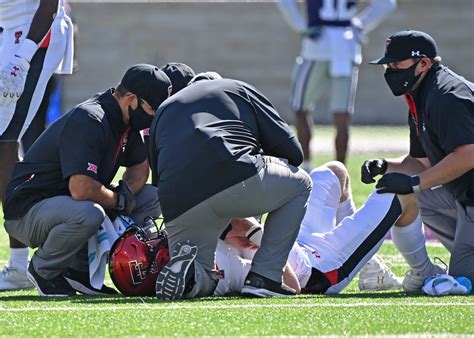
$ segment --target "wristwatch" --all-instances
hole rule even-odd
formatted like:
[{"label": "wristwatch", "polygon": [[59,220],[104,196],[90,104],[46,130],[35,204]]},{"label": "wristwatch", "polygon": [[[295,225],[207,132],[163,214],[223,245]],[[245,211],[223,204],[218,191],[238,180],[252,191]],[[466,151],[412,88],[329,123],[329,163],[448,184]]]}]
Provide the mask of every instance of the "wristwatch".
[{"label": "wristwatch", "polygon": [[119,211],[121,211],[125,209],[126,201],[125,196],[122,194],[117,194],[117,204],[115,209]]},{"label": "wristwatch", "polygon": [[414,192],[420,192],[421,190],[419,186],[420,182],[420,180],[419,176],[415,175],[410,177],[410,183],[412,187]]}]

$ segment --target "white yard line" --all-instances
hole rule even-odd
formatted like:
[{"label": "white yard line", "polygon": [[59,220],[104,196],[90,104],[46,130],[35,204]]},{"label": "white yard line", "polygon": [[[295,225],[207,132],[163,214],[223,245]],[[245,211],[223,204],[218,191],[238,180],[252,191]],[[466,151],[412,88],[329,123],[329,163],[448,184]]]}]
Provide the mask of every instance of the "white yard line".
[{"label": "white yard line", "polygon": [[474,307],[474,303],[455,303],[451,302],[447,303],[427,302],[419,303],[415,302],[399,303],[394,303],[387,302],[383,303],[367,303],[337,304],[263,304],[213,305],[185,305],[181,304],[169,305],[163,305],[152,306],[152,304],[142,304],[138,303],[133,305],[121,306],[82,307],[78,305],[77,307],[68,306],[66,307],[40,307],[18,308],[7,308],[0,304],[0,312],[9,312],[52,311],[71,311],[75,312],[86,311],[108,311],[131,310],[174,310],[197,309],[241,309],[288,308],[343,308],[366,307],[389,307],[393,306],[402,307],[444,307],[448,306],[465,307]]}]

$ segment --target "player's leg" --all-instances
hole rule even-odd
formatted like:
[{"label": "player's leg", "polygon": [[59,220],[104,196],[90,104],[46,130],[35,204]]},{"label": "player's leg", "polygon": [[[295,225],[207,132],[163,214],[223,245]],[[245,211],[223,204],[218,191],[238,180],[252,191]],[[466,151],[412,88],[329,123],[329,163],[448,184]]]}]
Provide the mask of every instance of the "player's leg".
[{"label": "player's leg", "polygon": [[331,293],[337,293],[347,286],[357,273],[375,253],[382,244],[385,237],[390,228],[397,222],[408,222],[399,216],[405,215],[410,209],[416,208],[416,203],[401,203],[400,200],[410,198],[415,200],[415,196],[407,197],[398,197],[392,194],[377,194],[373,192],[365,203],[352,217],[346,217],[332,232],[323,234],[315,234],[311,246],[300,242],[301,247],[306,251],[314,269],[312,277],[306,286],[310,292]]},{"label": "player's leg", "polygon": [[303,169],[310,173],[312,168],[311,163],[311,155],[310,144],[312,136],[313,120],[312,113],[314,110],[314,102],[323,94],[325,87],[325,80],[327,76],[328,63],[324,62],[309,60],[299,57],[296,60],[292,76],[291,108],[295,114],[295,123],[298,139],[302,147],[304,157],[304,161],[302,165]]},{"label": "player's leg", "polygon": [[21,140],[21,148],[24,154],[28,151],[31,146],[46,128],[46,121],[48,109],[49,109],[50,97],[56,85],[56,81],[53,75],[48,82],[42,101],[36,114],[26,132],[23,136]]},{"label": "player's leg", "polygon": [[331,231],[335,228],[338,210],[343,196],[342,185],[338,177],[335,172],[325,165],[313,169],[309,174],[313,184],[313,188],[310,195],[306,212],[302,221],[298,238],[302,238],[307,236],[311,239],[310,234],[315,232],[320,233]]},{"label": "player's leg", "polygon": [[333,116],[336,133],[335,140],[334,140],[336,160],[345,163],[347,155],[349,142],[349,128],[351,121],[351,115],[346,112],[336,111],[338,112],[333,112]]},{"label": "player's leg", "polygon": [[333,113],[334,124],[336,129],[335,146],[336,154],[336,160],[345,163],[347,155],[349,140],[349,129],[351,121],[351,117],[354,110],[355,94],[357,85],[358,73],[358,68],[353,66],[352,74],[349,76],[340,76],[331,78],[331,95],[329,107],[331,112]]},{"label": "player's leg", "polygon": [[[32,100],[35,95],[37,84],[41,74],[46,53],[46,49],[39,49],[31,61],[23,93],[20,98],[14,106],[15,112],[5,131],[0,137],[0,187],[2,200],[4,200],[7,184],[13,168],[14,163],[19,160],[18,151],[18,138],[27,115]],[[19,241],[10,236],[10,257],[0,275],[0,290],[29,288],[33,287],[28,281],[26,277],[26,271],[28,263],[28,248]]]},{"label": "player's leg", "polygon": [[427,190],[416,194],[420,202],[421,214],[414,222],[404,227],[396,227],[392,228],[392,239],[395,245],[410,267],[405,276],[402,286],[406,292],[420,292],[422,286],[425,278],[445,271],[443,268],[433,263],[430,259],[427,252],[422,220],[426,225],[430,227],[441,242],[450,248],[454,237],[456,218],[456,207],[454,198],[443,188],[432,190]]}]

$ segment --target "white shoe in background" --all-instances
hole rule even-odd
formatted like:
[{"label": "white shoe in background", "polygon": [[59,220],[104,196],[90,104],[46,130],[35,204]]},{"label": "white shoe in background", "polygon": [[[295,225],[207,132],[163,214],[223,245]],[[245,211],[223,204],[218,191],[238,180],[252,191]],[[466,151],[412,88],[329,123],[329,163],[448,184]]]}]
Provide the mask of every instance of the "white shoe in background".
[{"label": "white shoe in background", "polygon": [[382,259],[379,256],[375,255],[367,262],[361,270],[359,274],[359,280],[358,284],[361,291],[373,291],[392,290],[401,288],[402,278],[395,276],[388,266],[386,266]]},{"label": "white shoe in background", "polygon": [[4,267],[0,272],[0,291],[30,289],[34,288],[34,285],[29,281],[27,277],[26,270],[18,269],[11,266],[8,260]]}]

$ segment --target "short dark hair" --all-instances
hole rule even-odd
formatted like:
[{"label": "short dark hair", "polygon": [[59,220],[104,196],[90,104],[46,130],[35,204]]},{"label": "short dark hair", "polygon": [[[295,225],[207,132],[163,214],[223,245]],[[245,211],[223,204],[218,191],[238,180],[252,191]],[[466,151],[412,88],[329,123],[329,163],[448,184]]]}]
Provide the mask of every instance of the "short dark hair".
[{"label": "short dark hair", "polygon": [[123,97],[128,93],[129,93],[128,89],[124,87],[120,82],[116,87],[115,90],[118,96]]}]

